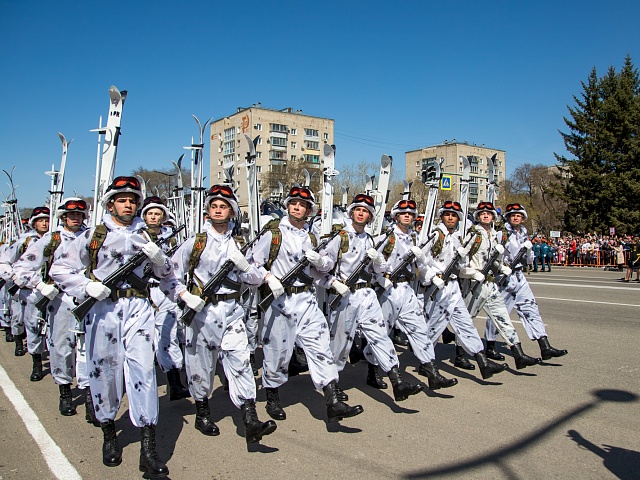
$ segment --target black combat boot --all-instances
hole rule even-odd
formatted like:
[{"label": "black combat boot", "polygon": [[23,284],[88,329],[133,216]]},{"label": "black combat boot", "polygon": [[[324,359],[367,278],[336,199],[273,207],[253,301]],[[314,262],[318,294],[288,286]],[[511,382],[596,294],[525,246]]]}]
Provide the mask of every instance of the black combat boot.
[{"label": "black combat boot", "polygon": [[404,347],[409,346],[409,341],[407,337],[402,331],[401,329],[393,327],[392,341],[395,345]]},{"label": "black combat boot", "polygon": [[15,342],[15,338],[11,331],[11,327],[5,327],[5,340],[8,344],[9,343]]},{"label": "black combat boot", "polygon": [[499,373],[507,369],[507,364],[499,364],[494,362],[486,357],[485,353],[481,351],[475,354],[475,358],[477,362],[483,379],[487,379],[491,378],[494,374]]},{"label": "black combat boot", "polygon": [[511,348],[512,353],[515,360],[517,370],[527,368],[525,367],[530,366],[541,363],[541,358],[536,358],[529,356],[524,353],[522,348],[521,343],[515,343]]},{"label": "black combat boot", "polygon": [[337,397],[336,382],[334,381],[322,388],[325,395],[327,410],[327,415],[329,420],[337,419],[339,421],[343,419],[355,416],[360,414],[364,411],[362,405],[357,405],[352,407],[343,402],[339,401]]},{"label": "black combat boot", "polygon": [[251,353],[249,358],[250,364],[254,378],[256,376],[258,376],[259,372],[259,368],[257,367],[256,362],[255,354],[253,353]]},{"label": "black combat boot", "polygon": [[26,351],[23,340],[25,336],[24,332],[23,334],[14,335],[15,347],[14,355],[17,356],[24,356],[26,353]]},{"label": "black combat boot", "polygon": [[490,359],[494,360],[501,361],[505,360],[505,356],[499,353],[496,348],[496,341],[491,341],[487,340],[487,346],[485,352],[486,356]]},{"label": "black combat boot", "polygon": [[349,400],[348,394],[342,390],[338,383],[336,381],[336,389],[338,400],[341,401],[345,402]]},{"label": "black combat boot", "polygon": [[461,369],[468,370],[475,370],[475,366],[468,360],[465,350],[462,346],[456,345],[456,356],[454,362],[454,366]]},{"label": "black combat boot", "polygon": [[266,388],[266,395],[267,399],[266,410],[270,417],[276,420],[286,420],[286,414],[280,403],[278,388]]},{"label": "black combat boot", "polygon": [[33,363],[32,372],[30,378],[32,382],[39,381],[43,378],[42,365],[42,358],[41,354],[32,354]]},{"label": "black combat boot", "polygon": [[442,342],[445,344],[451,343],[455,341],[455,334],[452,332],[447,328],[445,328],[442,334]]},{"label": "black combat boot", "polygon": [[100,426],[100,422],[96,418],[95,413],[92,396],[91,392],[90,387],[86,387],[84,391],[85,399],[85,420],[89,423],[95,426]]},{"label": "black combat boot", "polygon": [[388,384],[382,379],[384,378],[380,375],[379,366],[369,363],[368,364],[368,372],[367,376],[366,383],[371,386],[378,389],[388,389]]},{"label": "black combat boot", "polygon": [[180,378],[180,369],[174,368],[167,372],[168,385],[169,393],[169,397],[170,401],[173,401],[191,397],[189,390],[182,385]]},{"label": "black combat boot", "polygon": [[76,414],[76,410],[73,405],[73,401],[70,384],[60,384],[59,387],[60,396],[59,405],[59,410],[62,416],[72,416]]},{"label": "black combat boot", "polygon": [[105,466],[114,467],[120,465],[122,461],[122,450],[118,442],[116,432],[115,424],[113,420],[109,420],[100,424],[103,434],[103,463]]},{"label": "black combat boot", "polygon": [[403,380],[399,371],[398,367],[395,366],[387,373],[393,388],[394,397],[395,401],[401,401],[406,400],[409,396],[417,394],[424,390],[426,387],[423,383],[411,384]]},{"label": "black combat boot", "polygon": [[220,434],[219,428],[215,424],[210,417],[210,412],[207,398],[202,401],[195,401],[196,407],[196,411],[195,428],[205,435],[210,436],[216,436]]},{"label": "black combat boot", "polygon": [[428,377],[428,385],[430,390],[436,390],[442,388],[446,388],[451,387],[457,384],[458,380],[454,378],[452,379],[448,379],[441,374],[433,361],[421,364],[418,370],[419,374]]},{"label": "black combat boot", "polygon": [[156,450],[155,433],[155,425],[148,425],[140,428],[141,438],[141,445],[139,465],[139,470],[146,473],[147,476],[151,478],[162,478],[168,476],[169,470],[167,466],[159,460]]},{"label": "black combat boot", "polygon": [[241,406],[242,416],[245,428],[245,438],[247,444],[258,443],[263,437],[272,433],[277,429],[277,425],[273,420],[269,420],[266,422],[260,422],[257,415],[255,403],[255,400],[251,399],[249,400],[245,400],[244,404]]},{"label": "black combat boot", "polygon": [[300,346],[295,345],[289,364],[288,369],[288,373],[290,377],[298,375],[309,370],[307,359],[304,351]]},{"label": "black combat boot", "polygon": [[568,351],[563,349],[561,350],[553,348],[550,344],[546,335],[538,339],[538,341],[540,347],[542,359],[544,360],[548,360],[555,357],[560,357],[568,354]]}]

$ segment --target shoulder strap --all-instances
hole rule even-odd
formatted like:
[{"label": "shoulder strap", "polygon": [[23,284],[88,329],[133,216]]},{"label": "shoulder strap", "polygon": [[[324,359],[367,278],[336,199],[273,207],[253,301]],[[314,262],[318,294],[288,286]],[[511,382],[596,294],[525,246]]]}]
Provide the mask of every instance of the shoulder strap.
[{"label": "shoulder strap", "polygon": [[478,233],[476,233],[473,244],[469,252],[469,258],[473,257],[478,251],[480,248],[482,241],[482,235]]},{"label": "shoulder strap", "polygon": [[444,244],[445,236],[443,232],[439,229],[438,230],[438,235],[436,240],[432,246],[431,251],[432,255],[434,258],[438,256],[441,252]]},{"label": "shoulder strap", "polygon": [[89,254],[90,258],[90,262],[89,266],[87,270],[87,275],[93,279],[94,279],[92,272],[97,268],[98,253],[104,242],[108,233],[108,229],[105,224],[98,224],[94,230],[92,237],[88,246]]},{"label": "shoulder strap", "polygon": [[30,237],[27,237],[19,249],[19,255],[22,256],[28,247],[30,243],[33,238],[33,236],[28,236]]},{"label": "shoulder strap", "polygon": [[189,261],[189,266],[188,281],[191,281],[194,277],[194,272],[198,265],[202,254],[206,246],[207,242],[207,236],[206,232],[196,233],[194,244],[191,253]]},{"label": "shoulder strap", "polygon": [[279,228],[280,219],[274,219],[268,222],[266,226],[272,234],[272,238],[269,251],[269,257],[267,261],[264,266],[265,270],[270,270],[273,263],[277,257],[281,244],[282,237],[282,233]]},{"label": "shoulder strap", "polygon": [[47,281],[49,274],[49,270],[52,263],[54,253],[61,243],[61,234],[57,231],[52,233],[50,241],[43,251],[43,255],[44,261],[42,267],[42,278]]}]

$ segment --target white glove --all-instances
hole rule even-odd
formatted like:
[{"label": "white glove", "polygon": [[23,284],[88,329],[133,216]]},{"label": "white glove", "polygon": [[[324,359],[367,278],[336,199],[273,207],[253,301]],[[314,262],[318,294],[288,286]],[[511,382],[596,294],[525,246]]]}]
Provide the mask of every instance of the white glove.
[{"label": "white glove", "polygon": [[383,276],[379,276],[377,280],[377,282],[384,290],[388,290],[393,286],[393,282],[387,278]]},{"label": "white glove", "polygon": [[57,295],[60,291],[52,284],[47,284],[41,281],[36,287],[37,291],[38,289],[42,295],[46,297],[50,300],[53,300]]},{"label": "white glove", "polygon": [[485,276],[479,271],[475,271],[472,276],[471,278],[475,281],[478,282],[482,282],[485,280]]},{"label": "white glove", "polygon": [[27,282],[27,280],[23,278],[18,276],[19,275],[14,274],[12,277],[13,282],[20,288],[24,288]]},{"label": "white glove", "polygon": [[237,268],[243,272],[248,272],[251,268],[249,263],[245,257],[239,249],[234,245],[236,244],[231,244],[228,251],[228,258],[234,263]]},{"label": "white glove", "polygon": [[374,264],[378,265],[382,265],[383,262],[384,264],[384,256],[375,249],[373,248],[369,248],[366,253],[368,257],[372,260]]},{"label": "white glove", "polygon": [[497,254],[501,255],[503,254],[505,249],[503,245],[499,244],[498,243],[495,247],[495,250],[499,253]]},{"label": "white glove", "polygon": [[434,276],[431,281],[433,285],[434,285],[440,290],[444,287],[445,283],[443,279],[437,276]]},{"label": "white glove", "polygon": [[533,245],[532,244],[530,240],[528,240],[523,243],[523,247],[530,251],[531,250]]},{"label": "white glove", "polygon": [[323,260],[322,259],[323,257],[318,253],[312,250],[309,250],[305,252],[305,256],[310,263],[314,266],[318,268],[320,268],[324,266]]},{"label": "white glove", "polygon": [[424,252],[417,246],[412,246],[410,250],[414,255],[416,259],[419,263],[424,263],[426,260],[426,256]]},{"label": "white glove", "polygon": [[343,283],[339,281],[335,280],[332,284],[332,287],[337,293],[343,297],[347,296],[347,295],[350,291],[349,287]]},{"label": "white glove", "polygon": [[203,309],[205,305],[205,301],[197,295],[192,294],[185,290],[181,295],[181,298],[184,302],[187,307],[197,312],[199,312]]},{"label": "white glove", "polygon": [[95,281],[91,281],[86,285],[85,290],[88,295],[94,298],[99,301],[106,299],[110,294],[111,290],[100,282]]},{"label": "white glove", "polygon": [[270,288],[275,299],[279,297],[284,294],[284,288],[280,281],[279,281],[277,277],[271,275],[266,278],[266,282],[269,287]]},{"label": "white glove", "polygon": [[158,266],[162,266],[165,262],[165,256],[160,247],[158,247],[154,242],[148,242],[142,246],[142,251],[149,259],[154,265]]},{"label": "white glove", "polygon": [[506,276],[508,276],[512,274],[512,271],[510,267],[506,265],[502,265],[500,269],[501,273]]},{"label": "white glove", "polygon": [[456,249],[459,256],[462,258],[466,257],[468,254],[467,250],[463,247],[461,246]]},{"label": "white glove", "polygon": [[0,276],[1,276],[7,280],[10,278],[10,273],[11,275],[12,270],[10,266],[6,264],[0,264]]}]

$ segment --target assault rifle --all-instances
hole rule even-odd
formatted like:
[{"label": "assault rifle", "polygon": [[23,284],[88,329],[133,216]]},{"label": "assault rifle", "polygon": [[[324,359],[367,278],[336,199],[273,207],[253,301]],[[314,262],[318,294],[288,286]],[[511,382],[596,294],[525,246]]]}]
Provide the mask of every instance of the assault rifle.
[{"label": "assault rifle", "polygon": [[[441,279],[446,283],[450,278],[453,273],[456,269],[459,261],[462,257],[457,249],[454,256],[454,257],[448,265],[442,275]],[[436,285],[432,283],[426,290],[424,295],[425,301],[429,300],[433,300],[438,289]],[[474,240],[477,233],[473,233],[467,241],[462,247],[466,249],[469,244]]]},{"label": "assault rifle", "polygon": [[[136,281],[135,278],[134,270],[142,264],[147,258],[144,252],[140,251],[134,255],[121,267],[103,279],[101,283],[113,291],[117,287],[124,281],[129,281],[134,287],[142,281],[138,276]],[[90,297],[72,310],[73,314],[82,324],[83,320],[98,300],[92,297]],[[155,244],[160,247],[180,232],[185,227],[184,225],[172,231],[170,236],[159,239]],[[146,283],[143,282],[146,287]]]},{"label": "assault rifle", "polygon": [[[203,287],[200,296],[201,299],[211,298],[224,283],[231,282],[230,288],[239,288],[240,284],[227,278],[229,273],[234,269],[235,265],[232,260],[227,259],[218,270]],[[189,326],[197,313],[195,310],[185,306],[181,319],[185,325]],[[244,245],[240,251],[244,255],[266,231],[270,229],[267,223],[262,229],[254,238],[254,239]]]},{"label": "assault rifle", "polygon": [[[303,274],[310,283],[311,280],[303,271],[309,263],[308,259],[303,255],[302,259],[288,272],[279,280],[285,289],[291,287],[296,279]],[[312,250],[318,252],[324,248],[332,239],[340,233],[341,229],[335,229],[326,237],[323,240],[319,245]],[[269,293],[259,304],[260,309],[265,313],[275,299],[272,292]]]},{"label": "assault rifle", "polygon": [[[527,248],[526,247],[522,247],[518,252],[510,264],[509,263],[509,268],[514,272],[516,267],[521,264],[523,259],[525,256],[527,252]],[[502,286],[507,278],[507,276],[506,275],[501,278],[499,282],[499,286]]]},{"label": "assault rifle", "polygon": [[[369,273],[365,272],[366,267],[371,263],[371,257],[366,256],[357,266],[345,281],[345,285],[354,293],[354,288],[359,279],[363,279],[366,281],[370,281],[372,277]],[[390,225],[386,231],[384,237],[372,247],[377,250],[385,243],[393,231],[393,225]],[[329,302],[331,310],[335,310],[339,304],[342,296],[338,294]]]},{"label": "assault rifle", "polygon": [[20,289],[20,287],[15,283],[13,283],[7,290],[7,291],[11,297],[12,296],[15,295]]},{"label": "assault rifle", "polygon": [[6,282],[6,280],[2,278],[0,278],[0,288],[1,290],[4,286]]}]

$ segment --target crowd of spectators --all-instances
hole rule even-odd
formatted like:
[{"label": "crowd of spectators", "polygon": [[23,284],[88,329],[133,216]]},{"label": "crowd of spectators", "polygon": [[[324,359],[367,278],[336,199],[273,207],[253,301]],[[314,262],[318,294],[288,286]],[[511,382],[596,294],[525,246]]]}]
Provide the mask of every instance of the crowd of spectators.
[{"label": "crowd of spectators", "polygon": [[636,254],[636,248],[640,249],[640,236],[622,235],[600,235],[596,233],[577,236],[568,234],[559,238],[554,238],[537,235],[532,238],[533,248],[535,256],[533,271],[549,271],[552,265],[600,267],[616,268],[622,271],[630,262],[635,270],[637,262],[640,269],[640,254]]}]

